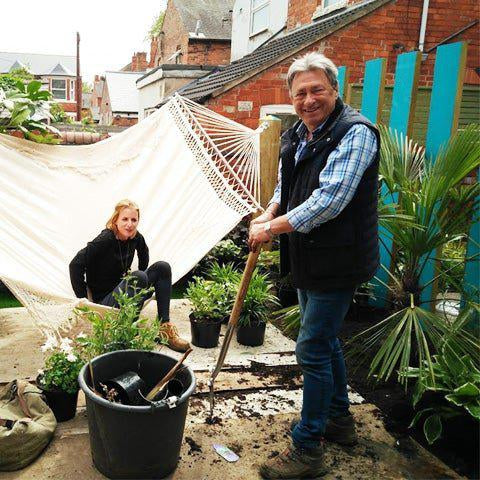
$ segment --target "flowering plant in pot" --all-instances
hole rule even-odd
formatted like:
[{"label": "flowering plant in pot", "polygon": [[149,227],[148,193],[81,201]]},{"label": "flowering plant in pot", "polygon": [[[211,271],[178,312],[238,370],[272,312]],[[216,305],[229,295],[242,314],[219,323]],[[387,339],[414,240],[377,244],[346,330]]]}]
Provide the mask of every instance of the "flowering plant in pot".
[{"label": "flowering plant in pot", "polygon": [[279,305],[278,299],[272,292],[273,287],[266,274],[261,274],[255,271],[250,282],[245,298],[242,311],[239,318],[237,330],[237,340],[240,344],[250,346],[258,346],[263,344],[267,319],[272,307]]},{"label": "flowering plant in pot", "polygon": [[45,396],[48,404],[59,422],[69,420],[75,416],[79,387],[77,378],[80,370],[84,363],[77,348],[72,340],[68,338],[59,339],[53,336],[49,336],[46,342],[41,348],[43,352],[50,352],[45,361],[45,365],[44,369],[40,370],[37,379],[37,386],[41,389]]}]

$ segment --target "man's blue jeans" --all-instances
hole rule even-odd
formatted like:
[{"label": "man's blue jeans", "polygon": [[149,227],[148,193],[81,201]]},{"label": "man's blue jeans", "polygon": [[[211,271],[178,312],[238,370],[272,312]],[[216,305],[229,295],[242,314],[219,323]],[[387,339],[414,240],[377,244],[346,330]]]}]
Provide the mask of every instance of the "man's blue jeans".
[{"label": "man's blue jeans", "polygon": [[349,288],[325,292],[298,289],[298,293],[301,317],[301,324],[296,346],[296,353],[297,361],[302,369],[304,382],[303,391],[303,405],[301,415],[301,421],[297,424],[292,433],[292,438],[295,445],[301,448],[314,448],[318,446],[320,440],[324,433],[328,417],[346,416],[349,412],[349,402],[347,392],[346,370],[342,350],[337,336],[352,300],[355,289]]}]

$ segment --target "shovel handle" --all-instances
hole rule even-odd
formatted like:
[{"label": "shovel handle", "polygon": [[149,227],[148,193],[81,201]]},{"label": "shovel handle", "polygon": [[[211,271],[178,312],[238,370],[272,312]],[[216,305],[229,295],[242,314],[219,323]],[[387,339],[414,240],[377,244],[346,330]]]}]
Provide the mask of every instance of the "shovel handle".
[{"label": "shovel handle", "polygon": [[238,322],[245,298],[261,249],[261,244],[254,251],[250,251],[235,300],[230,317],[228,322],[226,331],[216,366],[211,375],[210,380],[212,384],[222,367],[224,362],[225,357],[229,347],[230,342]]},{"label": "shovel handle", "polygon": [[187,357],[192,351],[191,347],[189,350],[187,350],[174,366],[151,390],[146,397],[147,400],[152,401],[158,393],[168,382],[172,378],[183,363]]}]

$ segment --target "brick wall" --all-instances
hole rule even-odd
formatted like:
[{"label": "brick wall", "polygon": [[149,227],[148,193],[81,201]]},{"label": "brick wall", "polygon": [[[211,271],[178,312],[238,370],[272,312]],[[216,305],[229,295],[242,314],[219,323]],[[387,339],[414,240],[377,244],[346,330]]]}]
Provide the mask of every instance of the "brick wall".
[{"label": "brick wall", "polygon": [[112,121],[112,125],[119,126],[129,127],[138,123],[138,118],[131,118],[123,117],[119,115],[115,115],[117,116],[114,116]]},{"label": "brick wall", "polygon": [[230,41],[226,42],[218,41],[200,41],[190,40],[188,47],[188,51],[186,61],[184,62],[192,65],[226,65],[230,63]]},{"label": "brick wall", "polygon": [[322,0],[289,0],[287,19],[287,29],[289,30],[295,28],[300,25],[311,23],[313,14],[317,8],[318,4],[321,4]]},{"label": "brick wall", "polygon": [[[350,66],[350,83],[360,82],[363,78],[365,61],[380,57],[387,58],[387,84],[392,85],[397,55],[418,48],[418,37],[422,0],[398,0],[379,9],[300,52],[294,56],[253,77],[216,98],[210,100],[206,103],[210,108],[247,126],[253,128],[257,127],[261,105],[290,103],[285,83],[286,74],[293,59],[310,51],[317,50],[328,56],[338,65]],[[450,35],[478,17],[478,6],[476,0],[461,0],[454,3],[452,0],[431,0],[425,47],[426,51],[444,38]],[[479,57],[478,24],[450,41],[464,40],[469,42],[467,64],[470,71],[479,66]],[[421,64],[420,85],[430,86],[432,82],[435,57],[435,50]],[[238,101],[252,101],[251,111],[238,111]]]},{"label": "brick wall", "polygon": [[186,63],[184,59],[188,51],[188,33],[185,29],[179,13],[176,9],[173,1],[169,0],[167,6],[162,29],[164,34],[160,36],[161,48],[161,53],[159,59],[159,64],[172,63],[176,63],[175,60],[166,60],[170,57],[179,49],[182,51],[182,56],[181,63]]}]

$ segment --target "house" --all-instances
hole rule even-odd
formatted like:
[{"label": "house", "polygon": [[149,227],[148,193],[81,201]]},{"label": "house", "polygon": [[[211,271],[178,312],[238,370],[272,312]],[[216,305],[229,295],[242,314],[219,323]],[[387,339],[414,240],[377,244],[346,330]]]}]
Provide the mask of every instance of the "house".
[{"label": "house", "polygon": [[[172,92],[194,79],[202,77],[220,66],[228,64],[230,60],[230,48],[232,29],[231,16],[234,0],[169,0],[166,9],[160,34],[151,40],[150,60],[148,65],[150,69],[136,82],[139,90],[139,119],[143,118],[154,110],[159,103]],[[138,64],[145,65],[146,57],[134,58],[131,63],[124,68],[132,69]]]},{"label": "house", "polygon": [[99,75],[95,75],[93,83],[91,96],[90,99],[90,108],[92,116],[94,122],[98,123],[100,119],[100,108],[102,101],[102,96],[105,78],[104,76]]},{"label": "house", "polygon": [[[294,114],[285,84],[286,74],[292,61],[303,54],[315,50],[322,52],[339,65],[349,66],[351,83],[358,84],[363,80],[365,62],[371,59],[382,57],[387,59],[387,85],[392,85],[397,55],[404,52],[422,50],[423,56],[419,81],[422,87],[431,87],[436,47],[444,43],[462,41],[468,42],[467,72],[465,81],[469,95],[475,95],[478,110],[478,91],[480,66],[478,7],[476,0],[430,0],[426,9],[422,0],[289,0],[285,29],[279,33],[272,28],[272,38],[240,58],[232,54],[237,59],[223,68],[184,86],[177,92],[252,128],[258,126],[259,118],[266,114],[274,114],[282,117],[286,124],[291,124]],[[234,8],[233,31],[237,31],[237,22],[255,21],[256,9],[262,6],[264,15],[273,19],[282,0],[237,0]],[[232,51],[237,48],[235,33],[232,38]],[[241,52],[248,51],[248,45],[240,44]],[[268,22],[263,25],[265,30],[271,29]],[[250,23],[249,32],[255,32]],[[240,13],[239,4],[244,9]]]},{"label": "house", "polygon": [[43,84],[43,88],[51,92],[55,100],[62,105],[66,113],[70,116],[75,117],[77,108],[76,95],[76,56],[23,53],[0,52],[0,73],[8,73],[19,68],[24,68]]},{"label": "house", "polygon": [[143,72],[113,71],[107,71],[104,77],[99,110],[99,124],[104,125],[130,126],[136,124],[138,120],[138,112],[139,108],[138,95],[136,84],[137,79],[143,75]]},{"label": "house", "polygon": [[230,49],[232,26],[232,12],[234,0],[168,0],[163,22],[161,33],[152,41],[150,66],[155,67],[163,64],[220,65],[228,64],[230,60]]},{"label": "house", "polygon": [[139,104],[138,119],[141,120],[156,110],[156,106],[165,98],[182,86],[196,78],[202,77],[216,68],[211,66],[178,64],[163,64],[151,70],[140,77],[136,82],[139,98]]}]

